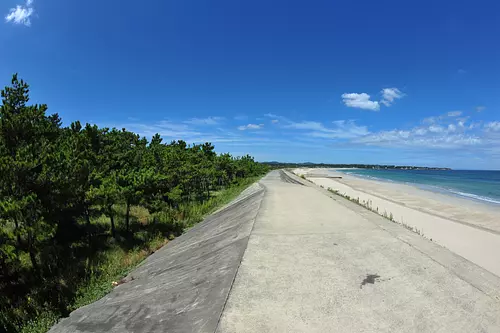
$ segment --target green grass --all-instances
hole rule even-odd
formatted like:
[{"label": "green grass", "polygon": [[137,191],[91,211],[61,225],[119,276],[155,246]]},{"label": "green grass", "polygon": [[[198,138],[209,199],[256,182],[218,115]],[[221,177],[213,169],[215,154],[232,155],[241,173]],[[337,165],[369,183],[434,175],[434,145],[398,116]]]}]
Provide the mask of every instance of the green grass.
[{"label": "green grass", "polygon": [[[113,282],[118,282],[146,258],[167,243],[176,236],[174,231],[164,234],[157,232],[152,234],[140,231],[133,235],[140,240],[139,244],[128,250],[111,239],[107,250],[99,254],[88,278],[81,283],[72,302],[68,307],[69,312],[94,302],[109,293],[113,288]],[[172,226],[174,230],[178,229],[180,234],[204,219],[204,217],[233,200],[245,189],[262,177],[255,177],[242,180],[236,185],[224,190],[213,193],[211,198],[202,203],[181,205],[177,211],[168,211],[151,214],[143,207],[131,207],[131,219],[141,225],[149,225],[155,218],[156,224],[165,224]],[[35,319],[28,322],[21,328],[20,333],[45,333],[54,325],[61,315],[50,310],[40,310]],[[109,226],[109,219],[104,215],[95,219],[93,223]],[[126,207],[119,205],[114,208],[118,216],[124,216]]]},{"label": "green grass", "polygon": [[58,319],[59,315],[55,313],[48,311],[44,311],[39,314],[36,319],[30,321],[21,329],[20,333],[43,333],[47,332]]}]

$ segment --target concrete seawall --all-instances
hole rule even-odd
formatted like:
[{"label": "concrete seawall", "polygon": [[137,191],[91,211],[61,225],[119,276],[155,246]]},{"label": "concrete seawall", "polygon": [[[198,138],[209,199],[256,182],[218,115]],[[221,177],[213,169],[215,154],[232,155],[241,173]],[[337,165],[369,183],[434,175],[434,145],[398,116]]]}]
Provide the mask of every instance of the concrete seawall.
[{"label": "concrete seawall", "polygon": [[217,326],[235,276],[246,248],[251,230],[265,190],[257,183],[246,190],[233,202],[209,217],[149,257],[125,279],[129,282],[115,288],[112,292],[99,301],[76,310],[69,317],[62,320],[49,331],[50,333],[75,332],[81,333],[86,332],[127,333],[148,332],[153,333],[168,332],[214,332]]}]

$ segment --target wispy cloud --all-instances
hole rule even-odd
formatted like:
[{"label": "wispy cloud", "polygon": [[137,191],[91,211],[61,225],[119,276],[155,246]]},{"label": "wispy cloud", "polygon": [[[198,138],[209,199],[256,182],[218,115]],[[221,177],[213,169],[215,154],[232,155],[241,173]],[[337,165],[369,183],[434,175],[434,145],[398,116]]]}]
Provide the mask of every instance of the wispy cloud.
[{"label": "wispy cloud", "polygon": [[194,125],[200,125],[198,126],[207,125],[216,125],[221,124],[219,123],[225,119],[222,117],[208,117],[206,118],[192,118],[188,120],[184,121],[184,123]]},{"label": "wispy cloud", "polygon": [[450,111],[452,112],[448,112],[447,115],[449,117],[458,117],[462,115],[462,111]]},{"label": "wispy cloud", "polygon": [[329,129],[321,131],[317,131],[309,133],[310,136],[319,138],[340,139],[351,139],[360,137],[370,134],[366,126],[361,126],[357,125],[354,121],[350,120],[340,120],[333,122],[333,129]]},{"label": "wispy cloud", "polygon": [[404,95],[398,88],[386,88],[382,90],[382,100],[379,102],[387,106],[388,106],[392,105],[395,100],[400,99],[405,96]]},{"label": "wispy cloud", "polygon": [[317,138],[340,139],[346,139],[353,138],[369,134],[369,132],[366,126],[359,126],[352,120],[340,120],[336,121],[333,121],[330,126],[326,126],[322,123],[313,121],[290,122],[283,128],[309,131],[305,135]]},{"label": "wispy cloud", "polygon": [[23,24],[28,27],[31,26],[31,17],[35,11],[33,7],[33,0],[27,0],[24,5],[17,5],[15,8],[11,8],[9,12],[5,17],[7,23],[19,24]]},{"label": "wispy cloud", "polygon": [[473,146],[481,144],[482,140],[479,136],[472,134],[468,135],[463,133],[455,134],[450,134],[444,129],[433,132],[420,129],[415,129],[407,131],[401,130],[382,131],[354,140],[353,143],[368,145],[387,147],[400,147],[411,146],[417,148],[450,148],[458,148],[464,146]]},{"label": "wispy cloud", "polygon": [[379,111],[380,105],[378,101],[372,101],[369,94],[364,93],[343,93],[342,96],[343,102],[346,106],[350,107],[357,108],[374,111]]},{"label": "wispy cloud", "polygon": [[[446,119],[459,117],[464,113],[461,111],[453,111],[437,116],[433,116],[422,119],[422,123],[427,124],[433,124],[441,122]],[[465,121],[469,118],[467,117],[463,117],[461,118],[457,118],[458,121]]]},{"label": "wispy cloud", "polygon": [[490,122],[484,125],[485,129],[489,131],[500,131],[500,121],[492,121],[494,122]]},{"label": "wispy cloud", "polygon": [[475,108],[476,112],[481,112],[485,110],[487,108],[484,106],[478,106]]},{"label": "wispy cloud", "polygon": [[440,118],[440,116],[431,116],[433,117],[428,117],[423,119],[422,122],[422,123],[427,124],[432,124],[438,122]]},{"label": "wispy cloud", "polygon": [[243,125],[236,128],[241,131],[250,130],[259,130],[263,128],[264,124],[246,124],[248,125]]},{"label": "wispy cloud", "polygon": [[281,121],[281,122],[286,123],[292,123],[290,122],[292,121],[287,118],[286,117],[271,113],[266,113],[268,114],[264,114],[264,118],[265,117],[273,119],[271,121],[276,124],[277,123]]},{"label": "wispy cloud", "polygon": [[157,133],[166,138],[173,139],[181,139],[185,140],[191,137],[198,136],[202,134],[198,131],[194,130],[185,124],[176,123],[169,121],[163,120],[158,122],[150,123],[130,123],[119,125],[114,125],[109,127],[125,128],[135,132],[142,136],[151,137]]},{"label": "wispy cloud", "polygon": [[469,117],[456,118],[462,113],[452,112],[444,115],[426,118],[422,122],[423,125],[403,130],[399,129],[389,130],[383,130],[352,140],[351,143],[373,146],[386,147],[411,147],[417,149],[427,148],[444,149],[455,149],[463,147],[473,147],[484,151],[488,147],[500,144],[500,136],[496,136],[496,131],[500,131],[500,122],[495,121],[488,123],[483,126],[476,122],[468,123]]},{"label": "wispy cloud", "polygon": [[304,130],[318,130],[320,131],[327,130],[320,122],[310,121],[304,121],[300,122],[293,122],[287,125],[285,125],[286,128],[290,128]]},{"label": "wispy cloud", "polygon": [[430,131],[428,132],[435,133],[440,133],[444,132],[444,128],[442,126],[436,125],[432,125],[430,126],[429,126],[428,130]]}]

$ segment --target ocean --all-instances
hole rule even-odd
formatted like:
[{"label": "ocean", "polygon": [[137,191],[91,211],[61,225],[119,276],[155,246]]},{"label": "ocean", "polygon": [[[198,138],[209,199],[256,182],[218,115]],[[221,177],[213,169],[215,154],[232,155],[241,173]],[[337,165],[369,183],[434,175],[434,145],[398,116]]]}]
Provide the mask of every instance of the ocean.
[{"label": "ocean", "polygon": [[396,170],[374,169],[347,169],[339,171],[356,176],[384,181],[403,183],[413,185],[423,189],[445,194],[451,195],[500,206],[500,171],[452,170]]}]

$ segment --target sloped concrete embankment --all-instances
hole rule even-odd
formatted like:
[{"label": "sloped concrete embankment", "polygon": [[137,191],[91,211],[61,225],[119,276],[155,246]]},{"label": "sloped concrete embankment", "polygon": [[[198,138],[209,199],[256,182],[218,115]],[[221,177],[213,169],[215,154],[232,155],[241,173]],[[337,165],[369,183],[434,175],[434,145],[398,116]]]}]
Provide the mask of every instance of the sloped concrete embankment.
[{"label": "sloped concrete embankment", "polygon": [[73,312],[69,317],[62,320],[49,331],[50,333],[77,332],[137,333],[142,332],[211,332],[215,331],[237,271],[246,248],[250,234],[264,194],[264,188],[259,184],[254,184],[243,192],[237,199],[155,253],[148,258],[126,278],[128,282],[115,288],[112,292],[100,300]]}]

